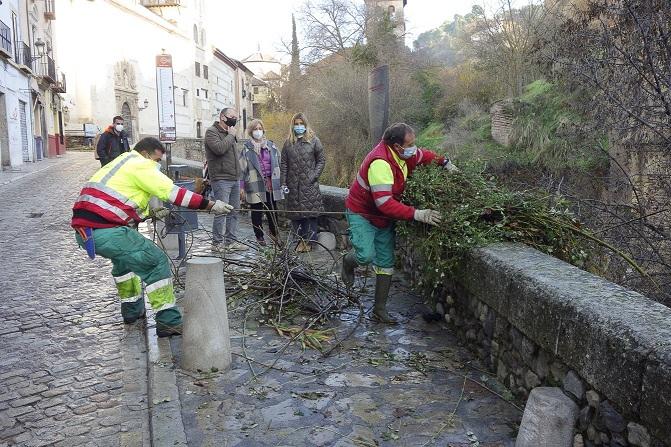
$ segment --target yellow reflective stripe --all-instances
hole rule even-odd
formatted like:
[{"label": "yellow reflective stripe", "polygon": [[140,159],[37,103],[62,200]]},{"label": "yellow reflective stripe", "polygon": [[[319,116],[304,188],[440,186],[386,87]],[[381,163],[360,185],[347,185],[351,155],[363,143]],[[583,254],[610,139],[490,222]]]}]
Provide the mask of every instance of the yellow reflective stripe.
[{"label": "yellow reflective stripe", "polygon": [[108,203],[102,199],[97,198],[87,194],[79,195],[78,202],[87,202],[92,203],[100,207],[113,213],[123,221],[127,221],[132,219],[128,214],[119,208],[115,206]]},{"label": "yellow reflective stripe", "polygon": [[376,274],[383,275],[392,275],[394,271],[394,269],[392,268],[386,268],[375,266],[373,266],[373,269]]},{"label": "yellow reflective stripe", "polygon": [[378,207],[382,205],[392,198],[391,194],[390,196],[386,196],[375,198],[375,203]]},{"label": "yellow reflective stripe", "polygon": [[153,308],[155,312],[157,312],[171,308],[172,308],[176,307],[176,303],[174,302],[170,303],[167,303],[162,305],[157,308]]},{"label": "yellow reflective stripe", "polygon": [[387,161],[381,159],[377,159],[372,162],[369,167],[368,171],[368,175],[369,183],[372,187],[375,185],[389,185],[394,183],[394,179],[392,169],[390,165]]}]

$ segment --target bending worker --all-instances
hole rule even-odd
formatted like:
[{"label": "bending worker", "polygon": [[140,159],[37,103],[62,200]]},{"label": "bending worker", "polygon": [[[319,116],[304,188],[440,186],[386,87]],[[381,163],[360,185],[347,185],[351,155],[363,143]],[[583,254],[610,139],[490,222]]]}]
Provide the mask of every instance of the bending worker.
[{"label": "bending worker", "polygon": [[458,171],[451,161],[426,149],[418,149],[415,145],[415,132],[408,124],[396,123],[386,129],[381,140],[365,158],[351,187],[346,202],[350,238],[354,249],[343,258],[341,275],[344,282],[350,288],[354,282],[354,270],[357,265],[367,265],[372,263],[376,274],[375,300],[373,315],[377,320],[387,323],[395,323],[386,310],[386,304],[389,293],[394,263],[395,220],[414,220],[437,226],[442,218],[438,211],[427,209],[419,210],[400,202],[407,178],[417,166],[433,163],[441,165],[448,171]]},{"label": "bending worker", "polygon": [[[140,234],[134,227],[149,215],[149,200],[153,196],[176,205],[193,209],[209,210],[216,215],[228,214],[233,207],[221,201],[212,202],[197,194],[174,185],[171,179],[161,172],[159,163],[165,151],[163,144],[155,138],[148,137],[139,141],[133,150],[118,157],[97,171],[84,186],[73,208],[72,226],[76,231],[76,238],[79,245],[86,248],[92,258],[97,254],[111,260],[113,265],[112,272],[121,302],[121,311],[124,322],[129,324],[146,315],[141,281],[145,282],[148,299],[156,314],[156,332],[159,337],[181,334],[181,314],[176,307],[169,258],[153,242]],[[160,219],[168,214],[166,208],[158,208],[152,214]]]}]

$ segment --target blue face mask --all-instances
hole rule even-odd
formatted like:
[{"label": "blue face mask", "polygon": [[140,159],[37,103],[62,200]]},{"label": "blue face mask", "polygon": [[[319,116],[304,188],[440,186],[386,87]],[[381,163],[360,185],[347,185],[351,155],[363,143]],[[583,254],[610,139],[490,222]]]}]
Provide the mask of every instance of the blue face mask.
[{"label": "blue face mask", "polygon": [[412,147],[403,148],[403,151],[401,155],[400,153],[400,157],[404,159],[408,159],[415,155],[417,151],[417,146],[410,146]]},{"label": "blue face mask", "polygon": [[295,125],[294,124],[293,129],[297,136],[298,135],[302,135],[305,133],[306,129],[304,125]]}]

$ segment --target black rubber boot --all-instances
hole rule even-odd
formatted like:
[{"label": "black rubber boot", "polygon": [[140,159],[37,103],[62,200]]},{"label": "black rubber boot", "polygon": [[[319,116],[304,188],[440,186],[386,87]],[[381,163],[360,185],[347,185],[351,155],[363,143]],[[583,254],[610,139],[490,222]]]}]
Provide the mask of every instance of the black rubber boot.
[{"label": "black rubber boot", "polygon": [[349,252],[343,257],[341,271],[341,277],[346,287],[351,288],[354,283],[354,270],[357,265],[355,256],[353,252]]},{"label": "black rubber boot", "polygon": [[144,298],[141,298],[134,302],[121,302],[121,311],[124,323],[129,324],[135,323],[138,319],[145,318],[146,312]]},{"label": "black rubber boot", "polygon": [[380,322],[390,324],[397,324],[396,320],[390,316],[386,309],[386,306],[389,294],[392,279],[392,275],[378,274],[376,276],[375,299],[373,313],[373,317]]}]

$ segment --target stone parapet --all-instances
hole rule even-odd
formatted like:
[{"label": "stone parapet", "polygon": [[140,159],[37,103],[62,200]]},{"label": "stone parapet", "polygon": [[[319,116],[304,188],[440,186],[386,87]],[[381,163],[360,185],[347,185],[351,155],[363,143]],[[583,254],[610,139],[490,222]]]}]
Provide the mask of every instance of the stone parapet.
[{"label": "stone parapet", "polygon": [[[671,309],[629,290],[524,245],[502,243],[474,250],[463,265],[455,283],[446,285],[435,307],[466,344],[470,346],[517,398],[525,400],[533,388],[540,386],[558,386],[581,407],[576,429],[576,445],[671,446]],[[347,189],[321,186],[326,211],[343,211]],[[417,266],[423,261],[408,245],[401,260],[412,280],[419,280]]]}]

